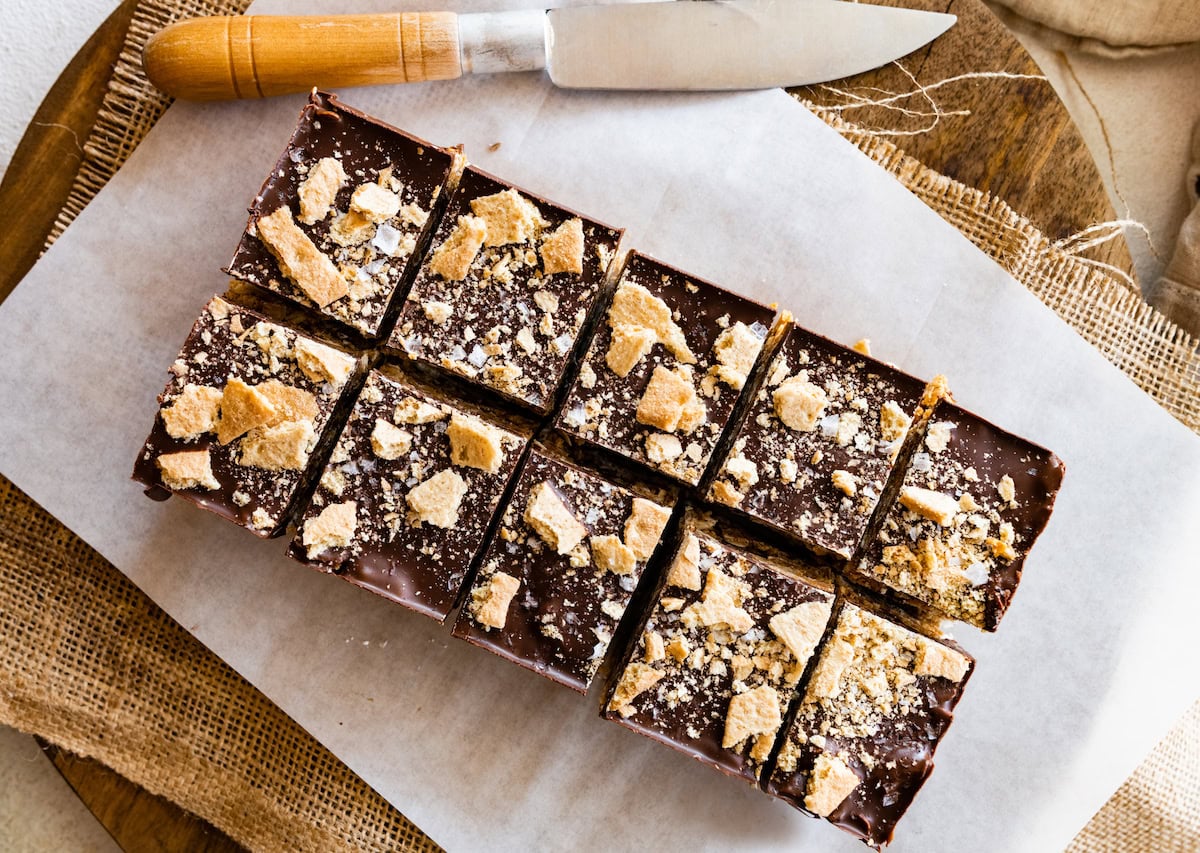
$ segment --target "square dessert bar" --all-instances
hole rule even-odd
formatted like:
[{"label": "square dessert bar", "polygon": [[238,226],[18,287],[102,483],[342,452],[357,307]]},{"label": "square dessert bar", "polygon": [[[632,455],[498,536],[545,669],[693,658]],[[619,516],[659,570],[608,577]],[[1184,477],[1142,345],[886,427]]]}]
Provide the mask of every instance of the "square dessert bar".
[{"label": "square dessert bar", "polygon": [[550,410],[577,340],[601,288],[622,232],[549,202],[470,166],[465,170],[432,241],[432,247],[405,302],[388,344],[391,350],[458,375],[544,415]]},{"label": "square dessert bar", "polygon": [[372,370],[345,425],[288,551],[294,559],[339,575],[350,582],[442,622],[453,607],[473,562],[480,551],[502,496],[518,465],[529,434],[464,404]]},{"label": "square dessert bar", "polygon": [[842,604],[832,636],[822,646],[820,656],[793,721],[788,728],[774,768],[766,782],[766,791],[809,813],[819,816],[877,848],[891,840],[894,828],[933,769],[933,754],[953,718],[953,713],[975,661],[953,646],[931,639],[849,603]]},{"label": "square dessert bar", "polygon": [[1055,454],[997,427],[946,399],[935,405],[920,446],[908,462],[897,501],[890,507],[878,534],[856,567],[856,574],[871,585],[885,587],[932,608],[945,615],[993,632],[997,627],[1019,583],[1024,560],[1049,519],[1066,468]]},{"label": "square dessert bar", "polygon": [[923,397],[926,383],[792,324],[766,372],[707,497],[734,508],[752,518],[797,538],[815,553],[850,559],[862,540]]},{"label": "square dessert bar", "polygon": [[648,561],[658,545],[672,510],[534,447],[529,453],[497,533],[485,554],[470,596],[456,622],[453,634],[583,693],[596,673]]},{"label": "square dessert bar", "polygon": [[560,430],[692,485],[698,484],[728,422],[775,319],[775,311],[640,254],[632,253],[620,278],[616,292],[595,333],[589,351],[556,423]]},{"label": "square dessert bar", "polygon": [[828,577],[798,575],[791,564],[756,556],[729,546],[689,522],[640,636],[605,708],[605,716],[728,774],[755,782],[770,753],[797,686],[830,618],[834,599]]},{"label": "square dessert bar", "polygon": [[331,437],[338,407],[353,386],[362,360],[267,319],[217,296],[206,305],[170,369],[171,378],[159,399],[160,406],[151,432],[137,458],[132,478],[144,485],[149,496],[163,501],[173,493],[268,538],[281,533],[297,500],[306,491],[311,459],[322,457],[321,448]]},{"label": "square dessert bar", "polygon": [[350,327],[368,338],[380,334],[394,296],[402,289],[419,255],[427,224],[454,168],[457,152],[436,147],[341,104],[335,96],[314,90],[286,149],[252,204],[249,223],[227,270],[234,277],[269,290]]}]

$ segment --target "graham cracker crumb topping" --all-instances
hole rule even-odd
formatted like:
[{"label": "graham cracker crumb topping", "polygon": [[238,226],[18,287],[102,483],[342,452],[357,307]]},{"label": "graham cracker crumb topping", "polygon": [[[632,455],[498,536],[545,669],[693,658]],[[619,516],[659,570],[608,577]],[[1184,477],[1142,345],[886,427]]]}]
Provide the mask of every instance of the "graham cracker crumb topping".
[{"label": "graham cracker crumb topping", "polygon": [[352,501],[342,503],[332,504],[324,508],[320,514],[305,523],[301,542],[307,549],[307,557],[314,560],[320,552],[332,548],[345,548],[350,544],[356,531],[357,521],[357,503]]},{"label": "graham cracker crumb topping", "polygon": [[587,528],[578,520],[551,483],[546,480],[532,488],[523,519],[539,536],[548,545],[561,555],[570,554],[588,534]]},{"label": "graham cracker crumb topping", "polygon": [[476,216],[460,216],[454,229],[442,244],[438,246],[430,256],[429,267],[432,272],[449,281],[461,281],[466,277],[475,258],[488,236],[487,226],[484,220]]},{"label": "graham cracker crumb topping", "polygon": [[504,462],[505,456],[502,440],[504,435],[500,430],[474,417],[457,413],[452,416],[447,432],[451,447],[451,459],[454,464],[475,468],[494,474],[499,471]]},{"label": "graham cracker crumb topping", "polygon": [[621,283],[616,292],[608,312],[608,323],[614,330],[621,326],[648,329],[654,332],[657,342],[662,343],[681,364],[696,364],[696,358],[689,348],[682,329],[674,322],[670,309],[663,300],[655,296],[642,285],[626,281]]},{"label": "graham cracker crumb topping", "polygon": [[906,433],[911,423],[911,417],[901,408],[897,402],[889,400],[883,404],[880,410],[880,434],[882,439],[886,441],[895,441],[902,438]]},{"label": "graham cracker crumb topping", "polygon": [[788,649],[798,662],[807,662],[824,632],[830,613],[829,603],[821,601],[812,601],[803,603],[771,618],[769,622],[770,629]]},{"label": "graham cracker crumb topping", "polygon": [[782,383],[773,393],[774,407],[776,415],[785,425],[792,429],[803,432],[810,432],[815,429],[823,414],[828,403],[828,399],[823,389],[799,377],[793,377]]},{"label": "graham cracker crumb topping", "polygon": [[668,572],[666,582],[668,586],[674,586],[695,591],[700,590],[702,583],[699,565],[700,561],[700,544],[698,539],[693,533],[688,533]]},{"label": "graham cracker crumb topping", "polygon": [[821,817],[826,817],[845,800],[858,785],[860,781],[858,777],[840,757],[822,752],[816,759],[808,780],[804,805],[807,810]]},{"label": "graham cracker crumb topping", "polygon": [[275,406],[260,392],[239,379],[230,379],[224,389],[220,407],[221,415],[217,427],[218,440],[222,445],[227,444],[252,429],[271,423],[277,414]]},{"label": "graham cracker crumb topping", "polygon": [[356,359],[350,355],[323,344],[303,338],[297,338],[294,349],[297,363],[303,373],[313,382],[328,382],[338,389],[343,386],[354,370]]},{"label": "graham cracker crumb topping", "polygon": [[624,378],[645,355],[649,354],[658,339],[657,334],[652,329],[624,324],[613,326],[606,358],[606,365],[618,376]]},{"label": "graham cracker crumb topping", "polygon": [[237,464],[273,471],[293,470],[298,471],[303,470],[308,460],[309,452],[317,440],[312,420],[286,421],[273,426],[258,427],[247,434],[240,444],[241,453]]},{"label": "graham cracker crumb topping", "polygon": [[542,222],[542,218],[536,206],[512,188],[494,194],[473,199],[470,204],[473,213],[485,223],[486,235],[484,245],[492,247],[524,242],[531,238]]},{"label": "graham cracker crumb topping", "polygon": [[656,367],[638,405],[635,415],[637,421],[668,433],[680,431],[688,435],[706,420],[705,404],[698,398],[689,374],[681,369],[671,370],[660,365]]},{"label": "graham cracker crumb topping", "polygon": [[450,469],[444,469],[410,490],[406,496],[406,501],[418,523],[425,523],[442,528],[451,528],[457,525],[461,501],[467,490],[466,483],[458,473]]},{"label": "graham cracker crumb topping", "polygon": [[633,572],[636,565],[637,558],[632,549],[627,546],[615,535],[597,536],[590,537],[590,547],[593,561],[598,568],[603,571],[608,571],[618,575],[627,575]]},{"label": "graham cracker crumb topping", "polygon": [[503,572],[497,572],[489,578],[488,585],[479,599],[473,602],[476,621],[490,628],[501,629],[505,627],[510,602],[520,587],[520,580]]},{"label": "graham cracker crumb topping", "polygon": [[259,219],[256,224],[258,236],[278,262],[281,272],[291,280],[302,292],[322,308],[347,295],[349,291],[347,283],[330,258],[323,253],[293,221],[290,209],[285,204],[269,215]]},{"label": "graham cracker crumb topping", "polygon": [[334,202],[336,195],[348,179],[340,161],[332,157],[324,157],[310,168],[308,175],[298,188],[301,215],[299,221],[310,226],[322,220],[327,216]]},{"label": "graham cracker crumb topping", "polygon": [[700,624],[710,627],[725,626],[740,635],[754,627],[753,618],[740,606],[749,594],[749,588],[745,583],[716,569],[710,569],[707,574],[701,601],[691,604],[680,617],[684,624]]},{"label": "graham cracker crumb topping", "polygon": [[671,510],[644,499],[634,497],[632,504],[632,510],[625,524],[624,533],[625,544],[629,547],[638,560],[648,560],[658,543],[671,514]]},{"label": "graham cracker crumb topping", "polygon": [[931,676],[945,678],[956,683],[961,681],[970,668],[970,663],[965,656],[953,649],[931,640],[926,640],[918,644],[913,671],[916,676]]},{"label": "graham cracker crumb topping", "polygon": [[740,694],[736,694],[731,698],[726,717],[722,747],[727,749],[735,746],[751,736],[772,734],[777,731],[782,721],[780,710],[780,696],[773,686],[765,684]]},{"label": "graham cracker crumb topping", "polygon": [[212,467],[208,448],[194,451],[183,451],[160,455],[156,461],[161,472],[163,483],[167,488],[176,491],[198,488],[209,490],[220,488],[220,483],[216,480]]},{"label": "graham cracker crumb topping", "polygon": [[952,524],[955,516],[959,510],[959,502],[951,496],[934,490],[916,487],[906,487],[902,490],[899,500],[902,506],[918,514],[943,526],[948,526]]},{"label": "graham cracker crumb topping", "polygon": [[762,342],[746,324],[738,321],[721,333],[714,342],[713,353],[720,366],[716,370],[716,377],[736,390],[742,389],[762,347]]},{"label": "graham cracker crumb topping", "polygon": [[167,433],[173,438],[186,441],[192,440],[215,429],[222,397],[222,390],[212,387],[187,384],[181,394],[174,399],[169,407],[162,409],[161,413]]},{"label": "graham cracker crumb topping", "polygon": [[633,662],[625,669],[614,691],[609,707],[623,716],[629,716],[634,710],[631,705],[632,701],[663,678],[662,672],[647,664],[638,662]]},{"label": "graham cracker crumb topping", "polygon": [[413,436],[410,432],[399,428],[389,422],[382,419],[376,419],[375,426],[370,436],[370,440],[373,453],[380,458],[386,460],[394,460],[406,455],[411,451]]},{"label": "graham cracker crumb topping", "polygon": [[564,272],[582,275],[583,269],[584,237],[581,219],[573,218],[564,222],[543,240],[540,249],[545,276]]}]

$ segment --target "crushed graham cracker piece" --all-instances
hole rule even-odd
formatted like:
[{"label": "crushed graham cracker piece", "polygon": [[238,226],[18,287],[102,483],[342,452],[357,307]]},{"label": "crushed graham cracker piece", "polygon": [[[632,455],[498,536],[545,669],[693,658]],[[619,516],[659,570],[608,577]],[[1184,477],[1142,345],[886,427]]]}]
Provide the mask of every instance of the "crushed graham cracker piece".
[{"label": "crushed graham cracker piece", "polygon": [[699,565],[700,559],[700,543],[698,538],[693,534],[689,532],[669,570],[666,580],[666,585],[697,591],[701,589],[702,581]]},{"label": "crushed graham cracker piece", "polygon": [[269,215],[259,219],[256,224],[258,236],[278,262],[281,272],[322,309],[349,293],[347,282],[329,257],[325,255],[293,221],[290,209],[285,204]]},{"label": "crushed graham cracker piece", "polygon": [[830,603],[823,601],[813,601],[800,604],[787,611],[772,616],[769,622],[770,629],[788,649],[796,660],[803,664],[808,660],[822,636],[830,616],[831,608]]},{"label": "crushed graham cracker piece", "polygon": [[746,491],[756,484],[759,479],[757,465],[750,459],[737,452],[729,457],[723,467],[723,473],[733,479],[741,491]]},{"label": "crushed graham cracker piece", "polygon": [[862,418],[857,412],[845,411],[838,416],[838,423],[835,438],[836,443],[842,447],[848,447],[861,430]]},{"label": "crushed graham cracker piece", "polygon": [[502,440],[503,434],[500,430],[473,416],[456,413],[451,417],[447,432],[451,447],[451,460],[454,464],[478,469],[494,474],[499,471],[504,462],[505,456]]},{"label": "crushed graham cracker piece", "polygon": [[745,323],[738,321],[720,333],[713,345],[713,354],[719,365],[716,372],[716,377],[736,390],[742,389],[762,347],[762,342]]},{"label": "crushed graham cracker piece", "polygon": [[454,229],[442,244],[437,247],[430,256],[429,267],[431,271],[449,281],[461,281],[466,277],[475,258],[488,235],[487,226],[482,218],[467,215],[459,217]]},{"label": "crushed graham cracker piece", "polygon": [[949,495],[929,489],[917,487],[905,487],[902,491],[899,498],[901,505],[925,518],[936,522],[942,526],[948,526],[952,524],[955,516],[959,510],[959,503],[956,499]]},{"label": "crushed graham cracker piece", "polygon": [[737,634],[744,633],[754,627],[754,620],[740,605],[750,594],[749,586],[744,582],[716,569],[710,569],[707,573],[701,600],[690,605],[681,616],[682,624],[701,624],[707,627],[727,626]]},{"label": "crushed graham cracker piece", "polygon": [[777,731],[782,722],[779,693],[771,685],[765,684],[740,694],[732,695],[726,716],[722,747],[728,749],[744,741],[747,737],[771,734]]},{"label": "crushed graham cracker piece", "polygon": [[1015,483],[1010,475],[1004,474],[996,485],[996,489],[998,494],[1002,500],[1010,504],[1015,503]]},{"label": "crushed graham cracker piece", "polygon": [[223,390],[220,419],[217,425],[218,442],[224,446],[252,429],[271,423],[277,415],[276,409],[266,397],[253,387],[248,385],[240,379],[235,378],[228,381]]},{"label": "crushed graham cracker piece", "polygon": [[886,441],[894,441],[904,437],[911,423],[911,419],[895,400],[889,400],[883,404],[880,410],[880,434],[882,439]]},{"label": "crushed graham cracker piece", "polygon": [[394,409],[394,418],[398,423],[411,424],[423,424],[438,421],[447,417],[446,412],[439,408],[409,395],[402,399]]},{"label": "crushed graham cracker piece", "polygon": [[684,634],[675,634],[665,646],[665,653],[678,663],[684,662],[692,652],[691,646],[687,638]]},{"label": "crushed graham cracker piece", "polygon": [[458,523],[461,501],[467,490],[466,483],[457,472],[450,469],[444,469],[411,489],[406,496],[406,502],[419,522],[446,529],[454,527]]},{"label": "crushed graham cracker piece", "polygon": [[653,686],[664,677],[664,673],[645,663],[633,662],[624,671],[615,689],[609,704],[609,708],[618,712],[624,717],[628,717],[635,710],[631,703],[641,694]]},{"label": "crushed graham cracker piece", "polygon": [[163,483],[169,489],[178,491],[196,488],[211,490],[220,488],[220,483],[216,479],[212,468],[208,447],[200,450],[175,452],[159,456],[156,462],[161,472]]},{"label": "crushed graham cracker piece", "polygon": [[923,638],[918,641],[918,646],[915,658],[913,673],[918,676],[931,676],[945,678],[956,683],[961,681],[970,667],[970,662],[965,656],[955,650],[934,641]]},{"label": "crushed graham cracker piece", "polygon": [[301,215],[299,221],[308,225],[313,225],[327,216],[339,191],[348,179],[347,175],[339,159],[332,157],[324,157],[310,167],[308,175],[298,188]]},{"label": "crushed graham cracker piece", "polygon": [[665,649],[663,639],[661,635],[655,631],[646,631],[643,636],[644,647],[644,659],[648,664],[665,658]]},{"label": "crushed graham cracker piece", "polygon": [[542,218],[536,206],[513,188],[498,193],[473,199],[470,204],[473,214],[486,224],[486,237],[484,245],[493,247],[525,242],[533,236]]},{"label": "crushed graham cracker piece", "polygon": [[408,454],[411,450],[413,437],[412,433],[402,429],[385,420],[377,418],[370,439],[372,450],[375,455],[384,460],[394,460]]},{"label": "crushed graham cracker piece", "polygon": [[573,218],[564,222],[543,240],[540,249],[543,265],[543,273],[548,276],[562,272],[582,274],[583,270],[584,236],[582,224],[580,218]]},{"label": "crushed graham cracker piece", "polygon": [[809,811],[821,817],[828,817],[850,794],[859,784],[859,778],[840,757],[826,753],[820,753],[817,757],[808,779],[804,807]]},{"label": "crushed graham cracker piece", "polygon": [[794,377],[782,383],[773,393],[773,399],[775,414],[788,428],[803,432],[814,431],[828,404],[828,399],[823,389],[799,377]]},{"label": "crushed graham cracker piece", "polygon": [[617,536],[611,535],[597,536],[590,537],[590,547],[593,560],[598,569],[620,575],[628,575],[635,569],[637,559],[632,549],[625,545]]},{"label": "crushed graham cracker piece", "polygon": [[871,339],[863,337],[856,341],[853,346],[852,349],[862,355],[870,357],[872,355],[871,350]]},{"label": "crushed graham cracker piece", "polygon": [[831,476],[831,480],[834,486],[846,495],[852,498],[857,492],[857,479],[848,471],[837,469],[832,472]]},{"label": "crushed graham cracker piece", "polygon": [[642,358],[650,352],[659,338],[653,329],[623,324],[613,328],[606,357],[606,364],[613,373],[620,377],[624,378]]},{"label": "crushed graham cracker piece", "polygon": [[671,370],[660,365],[656,367],[636,409],[635,418],[638,422],[669,433],[679,430],[688,435],[705,420],[706,412],[704,404],[699,398],[689,376],[679,369]]},{"label": "crushed graham cracker piece", "polygon": [[427,319],[437,325],[443,325],[453,314],[453,307],[449,304],[444,302],[430,300],[421,303],[423,311]]},{"label": "crushed graham cracker piece", "polygon": [[663,530],[671,517],[671,510],[639,497],[635,497],[632,502],[631,512],[625,523],[624,530],[624,542],[632,551],[638,560],[645,561],[651,556],[661,537]]},{"label": "crushed graham cracker piece", "polygon": [[644,444],[647,458],[652,464],[658,465],[666,463],[678,458],[683,454],[683,446],[679,439],[673,435],[662,433],[651,433],[646,436]]},{"label": "crushed graham cracker piece", "polygon": [[316,397],[306,390],[288,385],[274,378],[254,386],[256,391],[263,395],[276,410],[275,416],[266,426],[273,426],[288,421],[315,421],[319,414],[319,407]]},{"label": "crushed graham cracker piece", "polygon": [[924,441],[925,446],[932,452],[936,454],[943,452],[948,445],[951,437],[951,431],[957,427],[954,423],[942,421],[929,424]]},{"label": "crushed graham cracker piece", "polygon": [[1015,560],[1016,553],[1009,542],[993,537],[987,537],[984,543],[994,556],[1009,561]]},{"label": "crushed graham cracker piece", "polygon": [[305,338],[297,338],[294,349],[297,363],[303,373],[313,382],[328,382],[336,388],[341,388],[353,372],[356,362],[354,357],[331,347]]},{"label": "crushed graham cracker piece", "polygon": [[378,224],[386,221],[396,215],[400,210],[401,205],[400,198],[394,193],[376,183],[363,183],[353,191],[350,202],[350,211],[360,216],[373,224]]},{"label": "crushed graham cracker piece", "polygon": [[327,549],[348,547],[353,539],[357,524],[357,505],[355,501],[328,505],[316,516],[305,523],[301,541],[307,549],[308,559],[315,559],[318,554]]},{"label": "crushed graham cracker piece", "polygon": [[615,329],[620,326],[640,327],[653,330],[657,338],[681,364],[694,364],[697,360],[688,346],[683,330],[674,322],[670,309],[664,301],[639,284],[623,281],[617,289],[608,312],[608,324]]},{"label": "crushed graham cracker piece", "polygon": [[240,465],[272,471],[302,470],[307,463],[310,449],[315,443],[316,436],[312,420],[286,421],[273,426],[258,427],[247,434],[240,444],[240,455],[237,460]]},{"label": "crushed graham cracker piece", "polygon": [[162,409],[161,414],[167,434],[178,440],[190,441],[216,428],[222,395],[221,389],[211,387],[188,384],[167,408]]},{"label": "crushed graham cracker piece", "polygon": [[520,585],[520,580],[503,572],[496,572],[489,579],[485,594],[475,606],[474,616],[477,622],[490,628],[503,629],[506,623],[509,606]]},{"label": "crushed graham cracker piece", "polygon": [[853,663],[856,653],[855,648],[841,636],[834,635],[824,647],[821,658],[813,674],[809,688],[812,695],[818,698],[830,698],[840,693],[842,673]]},{"label": "crushed graham cracker piece", "polygon": [[524,521],[533,529],[546,544],[555,549],[559,555],[568,555],[588,534],[588,530],[576,517],[555,488],[549,481],[543,481],[535,486],[531,491],[523,517]]},{"label": "crushed graham cracker piece", "polygon": [[540,310],[546,314],[552,315],[558,312],[559,306],[559,299],[556,293],[543,290],[537,290],[533,296],[533,300]]},{"label": "crushed graham cracker piece", "polygon": [[718,502],[728,506],[734,507],[738,506],[745,497],[743,493],[739,491],[731,484],[723,480],[718,480],[713,483],[711,489],[711,494],[713,499]]}]

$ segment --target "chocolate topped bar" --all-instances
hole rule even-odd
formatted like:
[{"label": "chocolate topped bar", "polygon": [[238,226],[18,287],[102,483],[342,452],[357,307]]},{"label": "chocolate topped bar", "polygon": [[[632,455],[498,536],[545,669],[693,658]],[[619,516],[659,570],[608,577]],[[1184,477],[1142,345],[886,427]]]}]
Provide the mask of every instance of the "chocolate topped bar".
[{"label": "chocolate topped bar", "polygon": [[775,317],[775,311],[635,252],[631,253],[611,303],[598,326],[584,362],[557,421],[558,429],[694,486],[700,480],[761,351]]},{"label": "chocolate topped bar", "polygon": [[335,413],[363,360],[268,320],[264,316],[216,297],[207,304],[170,369],[171,378],[159,399],[160,407],[151,432],[137,458],[132,478],[144,485],[149,496],[163,501],[173,493],[265,537],[279,535],[289,518],[295,501],[305,490],[311,458],[320,456]]},{"label": "chocolate topped bar", "polygon": [[470,166],[465,171],[432,240],[432,247],[407,298],[388,344],[389,349],[461,376],[543,414],[552,404],[572,351],[600,289],[622,233],[527,192]]},{"label": "chocolate topped bar", "polygon": [[709,499],[733,507],[754,519],[800,539],[812,552],[849,559],[861,542],[924,394],[925,384],[882,363],[793,325],[779,348],[708,493]]},{"label": "chocolate topped bar", "polygon": [[919,447],[908,463],[896,503],[889,510],[878,534],[857,566],[859,576],[924,604],[946,615],[991,631],[996,629],[1017,587],[1026,555],[1048,522],[1065,471],[1062,461],[1053,453],[1001,429],[945,399],[935,406]]},{"label": "chocolate topped bar", "polygon": [[596,673],[650,557],[654,553],[672,511],[535,447],[529,454],[497,532],[487,550],[470,594],[455,624],[453,634],[583,693]]},{"label": "chocolate topped bar", "polygon": [[729,546],[689,522],[640,636],[607,704],[605,716],[729,774],[754,782],[770,753],[796,687],[829,622],[834,598],[829,582],[798,574],[794,565],[759,557]]},{"label": "chocolate topped bar", "polygon": [[335,96],[314,90],[289,144],[252,204],[247,229],[227,270],[232,276],[272,291],[373,338],[380,333],[394,296],[403,289],[413,259],[419,258],[427,223],[452,173],[457,153],[436,147],[340,103]]},{"label": "chocolate topped bar", "polygon": [[517,468],[529,434],[461,403],[377,371],[371,371],[338,441],[288,551],[295,559],[337,574],[349,582],[442,621],[454,606],[472,563],[479,553],[506,486]]},{"label": "chocolate topped bar", "polygon": [[876,847],[891,841],[893,830],[932,771],[934,752],[953,718],[953,712],[975,662],[958,648],[929,638],[848,603],[842,603],[833,634],[824,644],[800,705],[787,733],[764,790],[822,818]]}]

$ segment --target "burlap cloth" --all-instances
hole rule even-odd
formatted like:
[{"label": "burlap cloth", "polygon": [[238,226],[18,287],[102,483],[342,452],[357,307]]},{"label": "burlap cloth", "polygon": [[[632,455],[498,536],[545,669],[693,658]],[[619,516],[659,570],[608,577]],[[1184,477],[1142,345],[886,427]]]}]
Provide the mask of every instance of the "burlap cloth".
[{"label": "burlap cloth", "polygon": [[[245,846],[256,850],[437,849],[435,844],[272,703],[168,617],[117,570],[4,479],[0,477],[0,722],[40,735],[70,751],[99,760],[131,780],[202,817]],[[1192,341],[1121,283],[1059,249],[1007,205],[924,167],[888,142],[855,131],[832,114],[814,110],[1047,303],[1179,420],[1200,432],[1200,358]],[[1071,844],[1071,851],[1200,851],[1200,707],[1198,703]],[[147,36],[175,18],[241,10],[245,0],[144,0],[138,8],[71,199],[56,225],[56,237],[113,174],[165,109],[166,102],[149,88],[140,71],[139,52]]]}]

